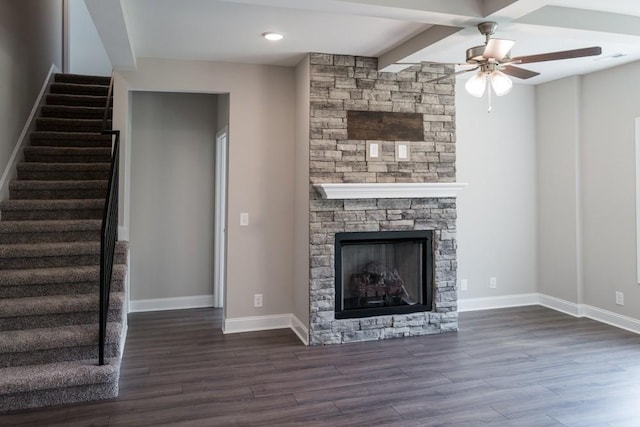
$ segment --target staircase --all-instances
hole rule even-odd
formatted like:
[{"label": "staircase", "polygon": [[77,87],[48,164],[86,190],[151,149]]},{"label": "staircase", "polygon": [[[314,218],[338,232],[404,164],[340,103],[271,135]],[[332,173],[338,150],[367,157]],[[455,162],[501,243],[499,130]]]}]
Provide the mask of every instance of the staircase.
[{"label": "staircase", "polygon": [[128,248],[125,241],[116,244],[106,336],[106,365],[98,366],[98,345],[100,232],[109,174],[111,153],[111,136],[100,134],[110,78],[60,74],[55,76],[31,137],[31,145],[24,148],[24,160],[17,165],[17,179],[10,183],[10,199],[0,203],[0,412],[113,397],[117,395],[124,326],[124,286]]}]

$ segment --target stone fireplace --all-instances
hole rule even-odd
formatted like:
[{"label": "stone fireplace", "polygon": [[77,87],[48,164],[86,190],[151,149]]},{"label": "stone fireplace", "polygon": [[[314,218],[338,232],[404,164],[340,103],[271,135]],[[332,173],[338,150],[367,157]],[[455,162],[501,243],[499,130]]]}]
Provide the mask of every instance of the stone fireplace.
[{"label": "stone fireplace", "polygon": [[[454,86],[449,82],[434,84],[425,82],[452,69],[442,65],[422,64],[398,73],[378,73],[376,59],[326,54],[310,54],[310,61],[310,268],[310,315],[309,336],[311,345],[340,343],[439,333],[457,329],[456,254],[456,195],[461,186],[455,183],[455,107]],[[390,134],[373,135],[367,139],[354,139],[348,122],[356,116],[352,112],[408,113],[421,119],[420,138],[401,140]],[[345,243],[347,252],[355,250],[355,259],[345,271],[335,269],[344,267]],[[398,144],[404,146],[404,155],[399,157]],[[360,250],[353,249],[353,243],[362,243]],[[376,146],[375,157],[371,147],[373,142]]]}]

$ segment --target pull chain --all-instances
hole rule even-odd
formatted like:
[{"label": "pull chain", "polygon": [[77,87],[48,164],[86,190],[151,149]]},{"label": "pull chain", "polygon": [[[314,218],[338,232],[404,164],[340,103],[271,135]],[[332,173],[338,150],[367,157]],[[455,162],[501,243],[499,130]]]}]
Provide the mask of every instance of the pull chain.
[{"label": "pull chain", "polygon": [[492,90],[491,86],[487,80],[488,104],[488,108],[487,113],[491,113],[492,109]]}]

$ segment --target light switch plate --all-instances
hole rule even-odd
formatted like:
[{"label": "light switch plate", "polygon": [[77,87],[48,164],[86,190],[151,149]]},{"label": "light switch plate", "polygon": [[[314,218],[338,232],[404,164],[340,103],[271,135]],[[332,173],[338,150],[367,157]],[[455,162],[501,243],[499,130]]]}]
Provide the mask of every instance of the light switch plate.
[{"label": "light switch plate", "polygon": [[382,161],[382,146],[381,142],[375,141],[366,141],[366,161]]},{"label": "light switch plate", "polygon": [[240,226],[248,226],[249,224],[249,214],[245,212],[241,213],[240,214]]},{"label": "light switch plate", "polygon": [[405,141],[395,141],[395,158],[396,162],[406,161],[410,161],[410,143]]}]

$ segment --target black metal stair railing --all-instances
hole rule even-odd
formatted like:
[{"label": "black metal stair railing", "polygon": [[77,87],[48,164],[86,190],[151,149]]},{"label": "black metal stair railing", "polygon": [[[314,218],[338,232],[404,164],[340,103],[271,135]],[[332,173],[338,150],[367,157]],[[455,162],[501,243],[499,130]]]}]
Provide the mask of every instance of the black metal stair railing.
[{"label": "black metal stair railing", "polygon": [[101,228],[100,265],[99,326],[99,365],[104,365],[104,359],[109,306],[109,300],[113,268],[115,249],[117,238],[118,214],[119,155],[120,131],[108,126],[109,110],[111,106],[113,87],[113,75],[109,87],[103,120],[103,129],[102,134],[112,136],[112,148],[110,172]]}]

